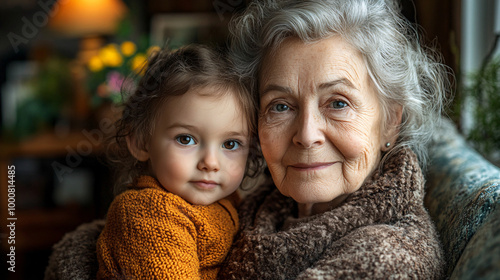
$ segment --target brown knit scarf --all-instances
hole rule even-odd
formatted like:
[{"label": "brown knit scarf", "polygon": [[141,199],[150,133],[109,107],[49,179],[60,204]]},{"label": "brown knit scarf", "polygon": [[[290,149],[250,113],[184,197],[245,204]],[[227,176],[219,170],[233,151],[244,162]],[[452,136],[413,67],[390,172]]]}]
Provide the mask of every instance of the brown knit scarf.
[{"label": "brown knit scarf", "polygon": [[358,278],[379,279],[398,278],[439,279],[443,265],[442,251],[433,225],[423,205],[424,189],[424,179],[415,155],[410,149],[404,149],[389,159],[381,170],[376,171],[357,192],[350,195],[342,205],[324,213],[312,216],[282,231],[282,227],[287,218],[296,215],[298,205],[291,199],[283,196],[272,184],[264,187],[253,195],[244,199],[240,212],[241,231],[219,275],[219,279],[309,279],[314,278],[329,279]]}]

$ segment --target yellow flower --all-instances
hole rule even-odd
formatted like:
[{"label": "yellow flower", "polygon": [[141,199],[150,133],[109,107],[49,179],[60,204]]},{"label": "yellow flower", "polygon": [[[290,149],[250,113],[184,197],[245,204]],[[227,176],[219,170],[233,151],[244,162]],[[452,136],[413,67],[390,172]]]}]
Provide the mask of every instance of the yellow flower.
[{"label": "yellow flower", "polygon": [[122,52],[124,56],[128,57],[133,55],[136,51],[136,46],[133,42],[129,41],[126,41],[122,43],[120,47],[121,51]]},{"label": "yellow flower", "polygon": [[131,66],[132,70],[138,74],[143,75],[145,71],[147,59],[147,57],[143,54],[140,53],[133,57],[133,58],[131,62]]},{"label": "yellow flower", "polygon": [[88,68],[93,72],[97,72],[103,69],[104,66],[102,60],[98,57],[100,56],[94,56],[89,60],[88,64]]},{"label": "yellow flower", "polygon": [[99,57],[102,61],[105,66],[116,67],[118,67],[122,65],[123,61],[123,59],[118,50],[117,45],[113,44],[109,44],[101,49],[99,52]]},{"label": "yellow flower", "polygon": [[148,48],[147,52],[147,56],[150,57],[152,54],[157,52],[160,51],[160,47],[158,46],[152,46]]}]

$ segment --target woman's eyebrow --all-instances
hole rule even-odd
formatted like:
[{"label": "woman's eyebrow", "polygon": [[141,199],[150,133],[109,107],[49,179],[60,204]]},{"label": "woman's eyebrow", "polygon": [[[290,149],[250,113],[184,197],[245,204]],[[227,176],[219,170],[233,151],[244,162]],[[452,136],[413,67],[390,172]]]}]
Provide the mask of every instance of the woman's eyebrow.
[{"label": "woman's eyebrow", "polygon": [[[342,78],[331,81],[322,83],[318,86],[318,89],[322,90],[327,89],[334,86],[339,84],[343,84],[347,86],[357,90],[358,88],[349,80],[345,78]],[[265,87],[260,96],[262,97],[271,91],[275,91],[292,94],[294,92],[291,88],[278,85],[274,84],[270,84]]]},{"label": "woman's eyebrow", "polygon": [[293,90],[291,88],[277,85],[275,84],[268,84],[261,93],[260,95],[261,97],[267,94],[268,92],[273,91],[278,91],[280,92],[292,94],[293,92]]},{"label": "woman's eyebrow", "polygon": [[343,84],[354,89],[357,89],[351,81],[345,78],[341,78],[339,79],[323,83],[321,83],[318,87],[318,89],[324,90],[334,86],[338,84]]}]

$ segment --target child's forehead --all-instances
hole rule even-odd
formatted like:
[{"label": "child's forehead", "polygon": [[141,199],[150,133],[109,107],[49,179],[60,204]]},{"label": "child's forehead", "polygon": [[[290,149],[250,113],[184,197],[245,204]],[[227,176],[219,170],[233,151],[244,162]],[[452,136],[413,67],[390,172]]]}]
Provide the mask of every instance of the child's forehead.
[{"label": "child's forehead", "polygon": [[182,94],[168,97],[165,101],[167,103],[182,103],[182,100],[187,99],[195,100],[200,99],[208,100],[214,103],[233,103],[237,105],[241,109],[243,110],[244,104],[238,91],[234,87],[226,86],[208,85],[210,86],[202,86],[192,87],[188,90]]},{"label": "child's forehead", "polygon": [[194,94],[202,96],[213,97],[235,96],[236,96],[236,89],[232,86],[225,84],[214,84],[212,85],[194,86],[189,89],[185,94],[188,93]]},{"label": "child's forehead", "polygon": [[198,88],[194,88],[189,90],[183,94],[167,98],[164,103],[160,106],[160,110],[176,111],[179,113],[183,113],[187,110],[196,112],[198,110],[202,112],[209,110],[213,108],[217,108],[220,110],[228,108],[236,108],[240,116],[243,105],[237,94],[227,89],[205,88],[200,87]]},{"label": "child's forehead", "polygon": [[206,94],[206,92],[194,90],[181,95],[173,97],[159,108],[160,112],[157,124],[159,128],[187,128],[200,133],[204,131],[209,131],[215,135],[229,131],[239,131],[240,134],[245,135],[249,134],[249,125],[247,117],[240,107],[237,97],[232,94]]}]

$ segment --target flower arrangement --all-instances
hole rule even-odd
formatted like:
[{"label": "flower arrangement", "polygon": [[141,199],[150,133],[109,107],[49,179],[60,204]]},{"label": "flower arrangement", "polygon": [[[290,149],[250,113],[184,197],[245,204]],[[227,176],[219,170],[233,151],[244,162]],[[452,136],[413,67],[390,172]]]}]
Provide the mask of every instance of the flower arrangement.
[{"label": "flower arrangement", "polygon": [[132,77],[140,77],[143,73],[145,64],[147,60],[147,56],[160,48],[156,46],[149,47],[145,52],[138,51],[138,47],[134,42],[128,41],[123,41],[120,45],[112,43],[104,46],[98,51],[97,55],[93,56],[88,62],[87,67],[89,71],[88,78],[88,88],[92,95],[91,102],[93,106],[98,106],[104,101],[110,101],[113,103],[120,103],[122,98],[121,95],[121,86],[132,86],[135,81]]}]

